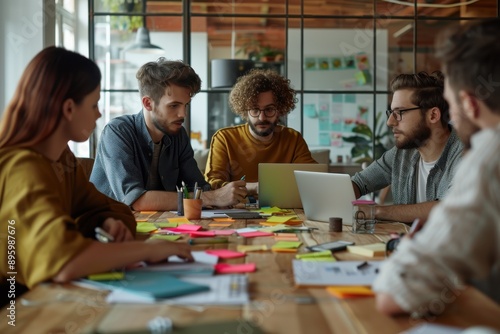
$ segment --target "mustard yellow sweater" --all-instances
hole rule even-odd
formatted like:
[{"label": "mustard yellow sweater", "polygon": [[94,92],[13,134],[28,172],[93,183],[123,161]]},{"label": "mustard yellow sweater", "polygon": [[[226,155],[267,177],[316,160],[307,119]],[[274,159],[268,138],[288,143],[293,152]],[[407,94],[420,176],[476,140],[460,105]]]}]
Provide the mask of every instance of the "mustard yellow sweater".
[{"label": "mustard yellow sweater", "polygon": [[291,128],[281,126],[277,126],[272,138],[269,142],[264,142],[257,140],[251,135],[248,124],[235,126],[224,128],[217,131],[212,138],[211,145],[206,168],[205,176],[207,180],[211,185],[213,190],[219,188],[229,182],[241,179],[245,175],[246,182],[258,182],[258,163],[317,163],[312,157],[307,145],[300,133]]},{"label": "mustard yellow sweater", "polygon": [[[0,149],[0,249],[3,259],[0,263],[0,275],[3,283],[6,277],[14,276],[17,282],[30,288],[41,282],[49,280],[57,274],[67,262],[92,242],[88,237],[93,236],[95,227],[109,217],[121,219],[134,234],[136,224],[133,215],[128,207],[109,198],[97,191],[93,184],[88,181],[81,166],[69,149],[65,151],[58,162],[52,162],[40,154],[29,149],[17,148]],[[10,261],[5,261],[7,254],[12,255]],[[16,271],[15,275],[7,273]]]}]

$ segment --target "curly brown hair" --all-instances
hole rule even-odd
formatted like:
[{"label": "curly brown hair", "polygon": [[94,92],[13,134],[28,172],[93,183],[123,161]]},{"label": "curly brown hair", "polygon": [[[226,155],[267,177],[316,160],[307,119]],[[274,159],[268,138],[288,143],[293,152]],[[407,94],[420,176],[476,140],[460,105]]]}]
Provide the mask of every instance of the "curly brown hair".
[{"label": "curly brown hair", "polygon": [[239,77],[230,94],[229,99],[229,103],[233,112],[244,119],[248,119],[248,111],[257,105],[258,94],[265,92],[272,91],[274,96],[274,101],[280,117],[288,114],[294,109],[297,102],[296,94],[295,90],[290,87],[290,80],[285,78],[278,73],[272,70],[254,69],[243,76]]}]

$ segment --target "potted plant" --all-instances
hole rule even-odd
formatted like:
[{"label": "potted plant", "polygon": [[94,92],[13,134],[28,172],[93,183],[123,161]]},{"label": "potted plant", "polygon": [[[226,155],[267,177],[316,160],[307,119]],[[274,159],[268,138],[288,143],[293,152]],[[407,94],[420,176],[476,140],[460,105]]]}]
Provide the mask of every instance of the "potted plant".
[{"label": "potted plant", "polygon": [[[357,124],[352,131],[356,135],[345,137],[343,137],[343,141],[355,144],[351,150],[352,159],[357,158],[354,162],[359,163],[365,162],[369,163],[381,157],[384,152],[388,149],[385,144],[385,138],[389,136],[390,132],[382,118],[383,112],[378,112],[375,119],[374,130],[375,128],[375,135],[367,124]],[[372,138],[373,136],[374,146],[373,151],[374,155],[372,158]]]}]

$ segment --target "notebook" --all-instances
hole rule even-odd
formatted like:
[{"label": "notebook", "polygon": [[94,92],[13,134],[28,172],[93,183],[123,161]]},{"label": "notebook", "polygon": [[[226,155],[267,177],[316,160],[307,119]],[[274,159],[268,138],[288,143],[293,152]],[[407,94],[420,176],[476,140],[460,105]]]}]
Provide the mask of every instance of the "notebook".
[{"label": "notebook", "polygon": [[310,171],[328,173],[328,164],[311,164],[277,163],[260,163],[258,169],[259,191],[259,207],[268,207],[276,206],[280,208],[303,208],[302,204],[293,172],[297,170],[304,171]]},{"label": "notebook", "polygon": [[112,290],[121,290],[136,294],[146,299],[153,300],[160,298],[166,298],[173,297],[210,290],[209,286],[200,284],[196,284],[180,280],[164,272],[158,271],[137,271],[133,272],[126,272],[124,280],[98,281],[94,281],[86,279],[81,279],[80,281],[97,287]]},{"label": "notebook", "polygon": [[349,174],[324,173],[300,171],[295,171],[295,176],[303,206],[305,216],[310,220],[329,222],[329,217],[342,217],[344,225],[352,225],[352,201],[356,199]]}]

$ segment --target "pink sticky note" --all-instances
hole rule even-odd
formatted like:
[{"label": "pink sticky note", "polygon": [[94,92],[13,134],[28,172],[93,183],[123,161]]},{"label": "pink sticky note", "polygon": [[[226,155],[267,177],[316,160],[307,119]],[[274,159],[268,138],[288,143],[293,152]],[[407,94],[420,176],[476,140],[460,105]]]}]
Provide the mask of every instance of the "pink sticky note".
[{"label": "pink sticky note", "polygon": [[235,251],[224,249],[214,249],[212,250],[206,250],[205,252],[209,254],[217,256],[224,259],[237,258],[241,257],[245,257],[247,255],[244,253]]},{"label": "pink sticky note", "polygon": [[272,236],[275,234],[271,233],[258,231],[254,231],[256,232],[247,232],[239,233],[239,235],[248,238],[253,237],[257,237]]},{"label": "pink sticky note", "polygon": [[188,225],[184,224],[176,228],[165,228],[165,230],[181,233],[188,233],[197,231],[201,229],[202,228],[201,226],[193,225]]},{"label": "pink sticky note", "polygon": [[190,232],[190,236],[193,237],[214,237],[215,235],[214,231],[193,231],[195,232]]},{"label": "pink sticky note", "polygon": [[229,230],[214,230],[214,231],[216,235],[229,236],[235,233],[235,230],[231,229],[227,229]]},{"label": "pink sticky note", "polygon": [[196,231],[200,230],[202,227],[197,225],[183,224],[177,227],[177,228],[181,230]]},{"label": "pink sticky note", "polygon": [[255,263],[237,264],[220,263],[215,265],[215,269],[216,273],[222,274],[231,273],[241,273],[254,272],[256,268],[256,267]]}]

